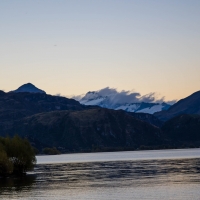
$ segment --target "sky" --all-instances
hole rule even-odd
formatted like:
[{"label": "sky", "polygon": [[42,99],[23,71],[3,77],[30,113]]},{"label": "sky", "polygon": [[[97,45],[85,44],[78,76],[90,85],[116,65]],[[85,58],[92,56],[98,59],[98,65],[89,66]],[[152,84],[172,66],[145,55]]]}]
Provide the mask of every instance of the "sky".
[{"label": "sky", "polygon": [[6,91],[14,90],[24,83],[31,83],[50,94],[60,94],[65,96],[78,95],[108,87],[127,91],[134,91],[144,95],[151,93],[155,93],[168,100],[181,99],[200,89],[200,0],[194,0],[72,0],[0,0],[0,89]]}]

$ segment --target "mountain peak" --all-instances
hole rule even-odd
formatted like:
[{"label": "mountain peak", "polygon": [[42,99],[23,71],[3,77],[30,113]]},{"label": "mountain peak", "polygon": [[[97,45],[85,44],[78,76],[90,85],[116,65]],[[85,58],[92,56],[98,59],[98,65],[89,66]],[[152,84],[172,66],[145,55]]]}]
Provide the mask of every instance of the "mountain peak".
[{"label": "mountain peak", "polygon": [[37,93],[46,93],[46,92],[38,88],[34,85],[31,83],[27,83],[25,84],[24,84],[17,89],[13,91],[10,92],[12,92],[19,93],[17,92],[22,92]]}]

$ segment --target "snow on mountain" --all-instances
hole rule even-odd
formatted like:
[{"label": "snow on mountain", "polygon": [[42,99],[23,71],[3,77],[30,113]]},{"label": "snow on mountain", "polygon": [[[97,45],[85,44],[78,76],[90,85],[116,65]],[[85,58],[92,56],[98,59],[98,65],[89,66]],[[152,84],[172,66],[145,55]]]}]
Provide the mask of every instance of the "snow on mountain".
[{"label": "snow on mountain", "polygon": [[141,104],[142,103],[134,103],[130,104],[127,104],[121,105],[115,108],[115,110],[121,110],[119,109],[124,110],[128,112],[136,112],[139,108]]},{"label": "snow on mountain", "polygon": [[10,92],[12,92],[19,93],[17,92],[22,92],[37,93],[47,93],[45,91],[41,90],[33,85],[34,84],[28,83],[26,84],[25,84],[21,86],[17,89],[13,91]]},{"label": "snow on mountain", "polygon": [[105,98],[101,97],[99,97],[99,98],[87,100],[81,100],[80,103],[86,105],[100,105],[101,103],[102,102],[103,102]]},{"label": "snow on mountain", "polygon": [[122,105],[114,109],[116,110],[120,110],[120,109],[124,110],[128,112],[145,113],[152,114],[156,112],[168,109],[171,106],[165,103],[150,103],[140,102],[142,103],[138,103],[126,104]]},{"label": "snow on mountain", "polygon": [[[113,92],[109,95],[107,92],[105,96],[103,95],[98,91],[94,91],[92,92],[88,92],[83,98],[79,100],[80,103],[86,105],[96,105],[101,107],[113,109],[118,110],[124,110],[128,112],[134,112],[139,113],[139,112],[143,113],[147,113],[152,114],[159,111],[166,110],[170,107],[170,105],[163,102],[164,103],[150,102],[143,102],[142,100],[134,98],[132,103],[131,101],[130,103],[130,98],[126,98],[124,99],[128,99],[129,102],[128,103],[122,100],[121,95],[120,97],[120,101],[117,101],[117,97],[119,100],[119,97],[120,93],[115,93],[112,91]],[[132,95],[133,97],[133,94],[127,94],[123,92],[123,95],[127,95],[125,96]],[[133,102],[136,101],[138,102]]]},{"label": "snow on mountain", "polygon": [[136,111],[137,113],[141,112],[139,113],[145,113],[154,114],[156,112],[163,110],[163,105],[161,104],[157,104],[159,105],[155,105],[151,107],[149,107]]}]

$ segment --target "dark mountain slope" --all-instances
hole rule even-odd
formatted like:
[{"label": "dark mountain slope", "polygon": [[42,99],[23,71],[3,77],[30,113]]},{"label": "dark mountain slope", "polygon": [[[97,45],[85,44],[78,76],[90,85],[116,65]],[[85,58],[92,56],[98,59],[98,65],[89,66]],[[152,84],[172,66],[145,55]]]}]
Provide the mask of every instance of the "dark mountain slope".
[{"label": "dark mountain slope", "polygon": [[199,142],[200,144],[200,116],[198,115],[190,115],[184,114],[171,119],[164,124],[162,128],[163,133],[172,141],[187,142],[185,143],[194,142]]},{"label": "dark mountain slope", "polygon": [[92,150],[93,147],[98,147],[102,148],[109,147],[131,147],[136,148],[142,145],[156,145],[162,143],[162,139],[160,129],[149,124],[136,119],[123,111],[118,111],[99,108],[100,109],[94,109],[79,111],[57,111],[37,114],[20,120],[14,124],[10,130],[7,129],[7,133],[16,133],[38,141],[44,145],[49,146],[61,147],[69,151],[75,151]]},{"label": "dark mountain slope", "polygon": [[30,116],[37,113],[48,112],[56,110],[81,110],[85,109],[86,106],[82,105],[78,102],[72,99],[68,99],[64,97],[60,97],[48,95],[44,93],[6,93],[2,91],[0,91],[0,132],[2,129],[6,129],[16,120],[18,120],[27,116]]},{"label": "dark mountain slope", "polygon": [[172,118],[181,114],[200,114],[200,91],[198,91],[187,97],[179,101],[169,108],[168,110],[155,113],[154,116],[155,116],[161,120],[164,121],[166,121]]},{"label": "dark mountain slope", "polygon": [[129,112],[127,113],[134,117],[138,119],[148,123],[157,127],[161,127],[163,124],[163,122],[153,115],[152,114],[144,113],[135,113]]}]

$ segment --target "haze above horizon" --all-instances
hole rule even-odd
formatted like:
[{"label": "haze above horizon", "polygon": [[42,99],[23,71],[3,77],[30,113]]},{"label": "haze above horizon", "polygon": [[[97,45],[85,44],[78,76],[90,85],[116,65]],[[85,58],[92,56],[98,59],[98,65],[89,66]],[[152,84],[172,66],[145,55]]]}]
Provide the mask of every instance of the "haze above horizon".
[{"label": "haze above horizon", "polygon": [[166,100],[181,99],[200,89],[200,81],[199,77],[200,71],[200,1],[196,0],[174,0],[154,0],[150,1],[144,0],[107,0],[97,1],[87,0],[83,1],[79,0],[58,1],[48,0],[29,0],[7,1],[3,0],[0,4],[0,34],[1,40],[0,51],[1,55],[0,64],[0,89],[7,91],[15,89],[21,85],[30,82],[50,94],[78,95],[108,87],[138,92],[142,95],[154,92],[166,97]]}]

